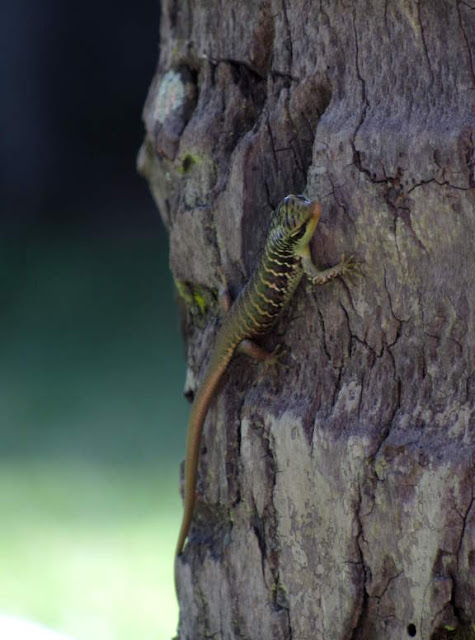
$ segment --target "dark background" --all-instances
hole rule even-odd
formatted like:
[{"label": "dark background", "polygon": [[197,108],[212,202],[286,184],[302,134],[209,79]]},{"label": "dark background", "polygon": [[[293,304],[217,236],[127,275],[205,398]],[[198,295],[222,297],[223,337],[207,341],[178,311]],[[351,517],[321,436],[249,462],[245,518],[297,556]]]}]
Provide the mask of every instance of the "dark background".
[{"label": "dark background", "polygon": [[0,612],[26,617],[66,632],[75,638],[170,637],[176,617],[171,559],[179,523],[178,464],[182,456],[188,406],[182,396],[185,366],[168,260],[167,236],[144,180],[136,174],[135,161],[144,134],[141,112],[159,56],[159,5],[155,0],[119,1],[2,0],[0,7],[0,348],[0,512],[7,525],[0,528],[0,546],[4,551],[0,576]]},{"label": "dark background", "polygon": [[134,167],[135,157],[142,138],[141,110],[158,58],[159,8],[157,1],[147,0],[137,3],[104,1],[61,2],[57,0],[2,0],[0,18],[2,97],[0,102],[1,152],[2,235],[49,227],[56,232],[72,231],[90,235],[100,232],[109,235],[115,231],[163,235],[157,214],[144,183],[135,175]]}]

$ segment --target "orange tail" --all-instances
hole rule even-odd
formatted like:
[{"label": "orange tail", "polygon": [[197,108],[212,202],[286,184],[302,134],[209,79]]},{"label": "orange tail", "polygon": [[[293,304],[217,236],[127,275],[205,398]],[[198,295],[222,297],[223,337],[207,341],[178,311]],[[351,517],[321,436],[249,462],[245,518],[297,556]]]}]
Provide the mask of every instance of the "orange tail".
[{"label": "orange tail", "polygon": [[213,357],[210,363],[207,372],[195,398],[192,408],[188,429],[185,465],[184,494],[184,511],[176,549],[176,556],[181,553],[189,532],[195,504],[195,493],[197,470],[200,448],[201,436],[206,415],[212,398],[232,356],[232,350],[216,362]]}]

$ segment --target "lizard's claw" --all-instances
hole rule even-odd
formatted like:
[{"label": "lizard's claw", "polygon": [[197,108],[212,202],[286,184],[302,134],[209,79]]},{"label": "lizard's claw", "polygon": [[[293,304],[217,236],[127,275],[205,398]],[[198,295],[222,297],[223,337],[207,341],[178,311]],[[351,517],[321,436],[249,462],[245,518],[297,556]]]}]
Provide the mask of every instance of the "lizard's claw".
[{"label": "lizard's claw", "polygon": [[259,377],[259,379],[268,373],[272,367],[272,374],[274,379],[274,383],[277,384],[278,380],[278,371],[279,367],[287,369],[289,368],[289,365],[283,363],[282,358],[287,354],[287,350],[282,344],[278,344],[274,349],[269,355],[264,362],[264,367]]},{"label": "lizard's claw", "polygon": [[287,349],[281,342],[273,349],[265,363],[268,366],[278,366],[280,365],[286,367],[289,365],[284,365],[281,361],[282,357],[287,353]]},{"label": "lizard's claw", "polygon": [[364,275],[362,267],[362,263],[356,259],[351,255],[346,258],[344,253],[342,254],[340,263],[341,271],[340,276],[350,276],[349,280],[353,282],[353,277],[356,276]]}]

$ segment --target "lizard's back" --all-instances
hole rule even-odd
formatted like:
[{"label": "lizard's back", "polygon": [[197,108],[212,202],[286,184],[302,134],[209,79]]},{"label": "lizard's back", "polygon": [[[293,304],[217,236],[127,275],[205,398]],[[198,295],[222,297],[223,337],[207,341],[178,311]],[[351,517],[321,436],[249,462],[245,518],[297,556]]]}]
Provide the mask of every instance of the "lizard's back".
[{"label": "lizard's back", "polygon": [[291,298],[301,278],[303,273],[299,258],[291,252],[291,248],[282,243],[268,241],[258,266],[226,316],[216,339],[214,353],[231,354],[242,340],[255,338],[268,333]]}]

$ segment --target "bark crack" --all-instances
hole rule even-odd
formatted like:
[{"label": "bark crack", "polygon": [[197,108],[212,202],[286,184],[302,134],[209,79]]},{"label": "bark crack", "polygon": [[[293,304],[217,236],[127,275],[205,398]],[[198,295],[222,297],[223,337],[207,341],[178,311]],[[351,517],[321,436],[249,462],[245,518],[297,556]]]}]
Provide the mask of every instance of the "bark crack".
[{"label": "bark crack", "polygon": [[[397,245],[397,225],[396,227],[397,220],[401,220],[412,238],[416,244],[424,253],[428,254],[429,252],[415,231],[412,224],[411,217],[411,211],[409,206],[399,206],[403,203],[405,203],[405,196],[397,195],[394,202],[392,201],[390,192],[388,190],[385,194],[385,200],[389,208],[394,213],[394,233]],[[397,246],[398,256],[399,254],[399,247]]]},{"label": "bark crack", "polygon": [[290,25],[287,12],[286,0],[282,0],[282,4],[283,14],[288,36],[284,42],[287,46],[289,53],[289,77],[291,77],[293,62],[293,47],[291,33]]},{"label": "bark crack", "polygon": [[257,69],[252,66],[247,62],[243,60],[231,58],[220,58],[222,57],[211,60],[210,58],[210,62],[216,66],[220,63],[226,63],[236,68],[242,68],[246,69],[248,73],[255,77],[259,82],[266,81],[266,75],[261,72]]},{"label": "bark crack", "polygon": [[273,134],[271,126],[269,121],[269,117],[267,115],[267,121],[266,123],[270,141],[271,145],[272,153],[275,166],[275,169],[277,173],[279,172],[279,168],[277,156]]},{"label": "bark crack", "polygon": [[388,298],[389,304],[389,308],[392,316],[397,324],[396,330],[396,334],[393,343],[387,343],[388,349],[392,356],[394,362],[394,357],[390,349],[395,346],[401,336],[403,323],[409,322],[410,318],[406,319],[399,318],[394,311],[392,299],[387,280],[387,272],[385,267],[384,269],[384,280],[383,278],[384,285]]},{"label": "bark crack", "polygon": [[[437,623],[437,620],[441,618],[446,612],[447,607],[447,603],[452,603],[454,599],[454,583],[453,579],[450,575],[447,579],[450,580],[450,597],[447,601],[443,603],[439,610],[435,611],[431,619],[430,624],[430,628],[433,630]],[[421,616],[420,628],[423,629],[423,621]],[[430,639],[434,638],[434,634],[432,634]],[[435,630],[437,633],[438,629]]]},{"label": "bark crack", "polygon": [[356,341],[372,353],[374,357],[379,359],[383,356],[384,352],[384,345],[379,352],[366,341],[365,339],[361,338],[355,333],[351,330],[350,319],[349,314],[346,308],[340,300],[339,303],[344,313],[346,320],[348,331],[350,338],[348,351],[348,355],[351,355],[353,345],[353,341]]},{"label": "bark crack", "polygon": [[356,2],[353,2],[353,28],[355,47],[355,62],[356,74],[361,86],[361,94],[363,105],[359,122],[357,125],[351,141],[353,152],[353,161],[358,170],[368,175],[370,175],[368,171],[362,167],[361,157],[359,152],[356,148],[356,138],[360,129],[361,128],[366,117],[367,111],[369,107],[366,90],[366,82],[361,73],[360,64],[360,57],[358,36],[356,26]]},{"label": "bark crack", "polygon": [[338,207],[343,211],[345,216],[350,222],[354,229],[356,234],[356,224],[351,216],[348,211],[348,207],[346,205],[344,201],[340,201],[339,197],[337,195],[337,190],[343,188],[340,186],[335,186],[331,174],[327,176],[333,190],[327,194],[323,197],[329,197],[327,196],[332,195]]},{"label": "bark crack", "polygon": [[357,410],[358,420],[360,420],[361,416],[361,411],[363,402],[364,388],[365,379],[365,375],[364,371],[363,371],[360,382],[361,382],[360,391],[358,401],[358,405]]},{"label": "bark crack", "polygon": [[475,381],[475,370],[472,370],[467,376],[465,380],[465,403],[468,403],[470,399],[472,384],[473,381]]},{"label": "bark crack", "polygon": [[363,582],[362,587],[362,593],[357,606],[359,607],[358,617],[351,633],[350,640],[356,640],[361,637],[364,630],[364,626],[368,612],[369,595],[367,587],[369,579],[369,570],[365,562],[363,549],[360,541],[365,540],[361,511],[362,507],[362,497],[361,486],[358,484],[358,500],[355,511],[355,517],[358,529],[355,537],[356,548],[359,560],[358,564],[361,566],[361,570]]},{"label": "bark crack", "polygon": [[286,591],[283,587],[280,575],[279,561],[280,555],[277,550],[278,545],[277,540],[277,510],[274,504],[277,473],[279,472],[273,451],[275,444],[272,440],[272,434],[265,435],[263,431],[263,448],[270,461],[270,470],[272,474],[272,480],[271,499],[266,507],[271,513],[265,514],[264,520],[272,530],[272,535],[268,529],[267,534],[270,544],[265,547],[268,552],[268,565],[273,579],[273,583],[271,589],[271,598],[272,604],[275,610],[285,612],[285,624],[287,628],[287,636],[289,640],[293,639],[293,633],[291,624],[290,609]]},{"label": "bark crack", "polygon": [[467,508],[463,514],[459,514],[462,519],[462,525],[460,537],[456,553],[457,563],[457,571],[459,571],[460,558],[460,554],[466,529],[468,517],[473,506],[475,497],[474,494],[473,484],[472,482],[471,491],[471,497]]},{"label": "bark crack", "polygon": [[475,180],[474,169],[475,165],[474,156],[474,147],[473,132],[472,127],[469,127],[468,132],[468,142],[466,152],[466,161],[469,177],[469,188],[475,188]]},{"label": "bark crack", "polygon": [[391,432],[394,421],[401,405],[402,384],[400,378],[396,378],[396,396],[392,412],[387,423],[383,426],[379,432],[380,439],[373,454],[371,456],[373,472],[372,472],[378,481],[379,479],[374,467],[374,462],[379,454],[385,442],[388,438]]},{"label": "bark crack", "polygon": [[419,188],[428,184],[434,183],[439,186],[446,186],[452,189],[463,191],[467,191],[472,190],[475,186],[463,187],[452,184],[448,180],[440,181],[439,182],[436,178],[432,178],[427,180],[422,180],[414,184],[411,188],[407,190],[406,195],[408,195],[413,191],[418,188]]},{"label": "bark crack", "polygon": [[267,202],[271,210],[272,211],[276,209],[277,205],[276,203],[272,202],[272,200],[269,186],[268,182],[265,178],[264,181],[264,187],[265,189]]},{"label": "bark crack", "polygon": [[[475,88],[475,72],[473,56],[468,38],[463,22],[460,6],[463,3],[459,0],[456,5],[460,29],[468,52],[469,63],[472,79],[472,84]],[[472,10],[475,8],[463,2],[467,6]]]},{"label": "bark crack", "polygon": [[286,592],[282,585],[278,561],[279,555],[277,548],[277,512],[274,503],[274,495],[278,470],[274,453],[275,445],[272,441],[272,434],[267,431],[264,422],[257,421],[254,427],[260,438],[266,461],[266,476],[269,480],[271,497],[266,503],[262,516],[258,515],[254,504],[253,512],[250,522],[258,542],[261,554],[261,568],[264,579],[266,565],[272,577],[272,585],[266,585],[270,593],[270,600],[275,611],[285,611],[285,624],[287,628],[287,638],[291,640],[293,636],[291,625],[289,605]]},{"label": "bark crack", "polygon": [[400,576],[404,574],[404,570],[400,570],[397,574],[394,575],[389,577],[386,582],[381,593],[379,595],[375,595],[373,596],[376,600],[380,600],[384,597],[388,590],[392,582],[399,578]]},{"label": "bark crack", "polygon": [[333,408],[335,407],[336,401],[340,392],[344,370],[344,366],[345,365],[341,364],[338,370],[337,379],[336,379],[334,392],[332,397],[331,406]]},{"label": "bark crack", "polygon": [[317,311],[322,332],[323,338],[323,348],[326,355],[329,361],[330,363],[331,361],[331,355],[328,349],[326,337],[326,331],[324,319],[321,311],[317,306]]},{"label": "bark crack", "polygon": [[431,85],[435,84],[434,83],[434,75],[429,55],[426,38],[421,16],[421,0],[417,0],[417,19],[418,19],[424,53],[426,60],[431,80]]}]

